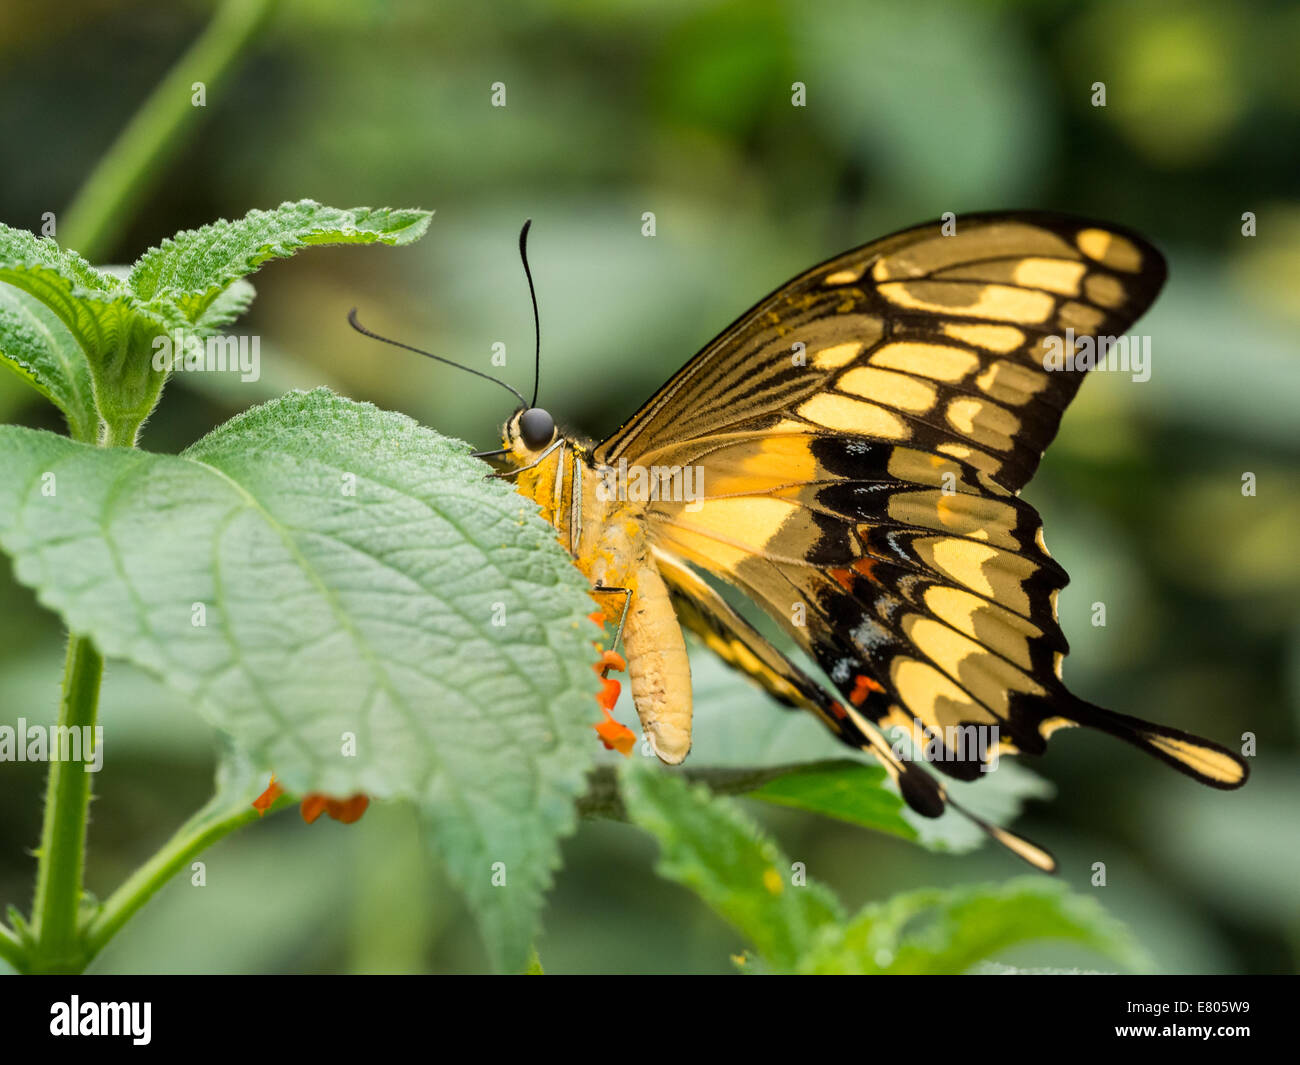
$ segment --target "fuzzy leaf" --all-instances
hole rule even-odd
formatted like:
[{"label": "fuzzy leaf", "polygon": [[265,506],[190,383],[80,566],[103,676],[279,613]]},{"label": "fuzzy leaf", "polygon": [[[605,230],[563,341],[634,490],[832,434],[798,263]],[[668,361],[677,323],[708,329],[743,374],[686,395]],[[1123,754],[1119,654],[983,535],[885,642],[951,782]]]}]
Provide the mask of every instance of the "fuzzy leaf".
[{"label": "fuzzy leaf", "polygon": [[[115,443],[130,443],[158,401],[169,370],[153,365],[159,338],[167,338],[175,352],[230,323],[250,305],[254,290],[241,279],[270,259],[286,257],[310,245],[361,243],[407,244],[424,233],[431,215],[423,211],[361,208],[341,210],[302,200],[270,211],[253,211],[236,222],[223,221],[181,234],[144,254],[124,281],[113,273],[95,268],[74,252],[63,250],[52,240],[0,225],[0,281],[16,286],[47,306],[73,335],[89,366],[98,417],[106,424]],[[17,354],[12,365],[30,381],[35,358],[31,351]]]},{"label": "fuzzy leaf", "polygon": [[194,323],[194,332],[202,336],[211,335],[224,326],[232,323],[243,315],[251,305],[256,294],[253,284],[241,279],[235,281],[217,295],[207,306]]},{"label": "fuzzy leaf", "polygon": [[138,297],[149,299],[162,295],[174,300],[191,322],[199,322],[214,300],[235,281],[252,273],[269,260],[289,257],[302,248],[314,245],[358,243],[408,244],[424,235],[432,214],[426,211],[364,208],[344,209],[330,208],[310,200],[283,204],[270,211],[253,210],[237,221],[220,220],[196,230],[183,231],[145,254],[134,266],[127,284]]},{"label": "fuzzy leaf", "polygon": [[94,441],[98,425],[89,368],[85,355],[70,332],[51,309],[26,292],[0,283],[0,361],[12,369],[64,413],[72,438],[88,442]]},{"label": "fuzzy leaf", "polygon": [[1022,877],[1003,884],[962,887],[949,890],[929,889],[896,896],[883,904],[869,905],[845,927],[823,935],[817,946],[802,959],[798,969],[805,973],[868,974],[960,974],[1012,946],[1035,940],[1065,940],[1077,942],[1135,969],[1149,963],[1126,929],[1092,898],[1072,893],[1065,884],[1040,877]]},{"label": "fuzzy leaf", "polygon": [[[94,267],[74,251],[64,250],[52,238],[36,236],[30,232],[0,224],[0,269],[30,275],[32,279],[24,288],[47,304],[58,302],[64,294],[75,295],[86,293],[112,294],[122,289],[122,283],[110,274]],[[39,290],[44,283],[50,285],[45,298]],[[6,276],[3,280],[16,283]]]},{"label": "fuzzy leaf", "polygon": [[832,930],[843,915],[839,903],[827,889],[812,881],[800,887],[792,883],[790,860],[730,800],[711,796],[707,789],[635,759],[620,774],[624,800],[632,821],[656,836],[661,852],[656,871],[688,888],[752,942],[766,961],[779,969],[792,969],[819,931]]},{"label": "fuzzy leaf", "polygon": [[166,376],[151,366],[154,340],[186,325],[179,311],[166,300],[141,300],[132,295],[118,278],[91,266],[75,252],[61,250],[53,240],[0,225],[0,281],[9,283],[44,304],[68,330],[82,351],[89,368],[98,413],[118,440],[131,439],[156,402]]},{"label": "fuzzy leaf", "polygon": [[882,767],[845,759],[793,767],[791,771],[766,782],[748,793],[746,797],[816,813],[911,840],[917,839],[917,832],[902,815],[903,801],[899,795],[885,786],[887,775]]},{"label": "fuzzy leaf", "polygon": [[104,655],[130,660],[162,678],[289,791],[414,800],[428,821],[432,840],[477,913],[491,954],[502,969],[522,969],[542,898],[597,742],[589,725],[597,719],[589,589],[534,507],[467,455],[468,446],[442,438],[408,419],[320,391],[291,394],[237,417],[179,456],[90,447],[47,432],[0,426],[0,545],[15,559],[15,573],[76,632],[90,635]]}]

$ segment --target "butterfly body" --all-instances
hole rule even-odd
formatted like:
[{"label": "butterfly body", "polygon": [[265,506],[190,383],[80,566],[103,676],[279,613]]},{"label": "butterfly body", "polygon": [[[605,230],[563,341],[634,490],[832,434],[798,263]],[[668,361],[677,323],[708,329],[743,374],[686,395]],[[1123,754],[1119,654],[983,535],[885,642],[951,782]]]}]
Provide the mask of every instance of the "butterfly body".
[{"label": "butterfly body", "polygon": [[593,468],[590,449],[574,438],[560,435],[538,450],[529,447],[522,437],[517,417],[506,427],[505,438],[511,461],[521,471],[515,480],[519,491],[538,502],[542,516],[554,526],[579,569],[587,576],[604,613],[622,621],[622,642],[626,653],[631,694],[644,733],[656,755],[668,765],[683,762],[691,746],[692,691],[685,639],[648,541],[645,501],[616,490],[606,470]]},{"label": "butterfly body", "polygon": [[[943,785],[886,739],[883,730],[901,728],[935,770],[957,779],[976,780],[1004,754],[1041,754],[1059,728],[1082,724],[1118,736],[1206,784],[1229,789],[1245,782],[1245,762],[1217,744],[1091,705],[1066,690],[1060,669],[1068,648],[1057,619],[1056,600],[1067,574],[1047,553],[1038,514],[1019,497],[1090,364],[1061,369],[1048,357],[1062,337],[1120,338],[1155,297],[1166,275],[1162,257],[1139,236],[1110,226],[1040,212],[961,216],[950,226],[924,225],[849,251],[803,273],[750,309],[684,366],[612,437],[595,447],[556,433],[544,410],[519,410],[504,428],[505,461],[521,492],[536,501],[600,597],[626,609],[622,632],[636,708],[647,736],[663,761],[680,763],[690,747],[690,678],[682,627],[786,706],[810,711],[842,741],[879,759],[914,810],[933,817],[953,802]],[[838,697],[754,629],[701,574],[731,585],[768,614],[829,678]],[[1054,866],[1046,852],[994,826],[982,827],[1040,869]]]}]

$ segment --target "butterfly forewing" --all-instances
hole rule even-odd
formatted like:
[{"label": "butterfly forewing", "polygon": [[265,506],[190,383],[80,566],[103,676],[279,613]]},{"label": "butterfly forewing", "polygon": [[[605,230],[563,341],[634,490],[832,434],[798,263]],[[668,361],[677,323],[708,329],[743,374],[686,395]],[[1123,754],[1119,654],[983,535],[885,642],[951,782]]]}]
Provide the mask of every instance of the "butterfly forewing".
[{"label": "butterfly forewing", "polygon": [[1030,478],[1082,376],[1082,371],[1049,372],[1043,368],[1044,345],[1072,330],[1075,336],[1121,336],[1154,299],[1166,274],[1161,255],[1136,235],[1053,216],[1027,213],[962,217],[951,237],[938,225],[924,226],[863,246],[810,270],[766,298],[711,342],[595,454],[598,462],[659,461],[667,454],[686,462],[710,449],[718,435],[790,433],[861,437],[907,444],[970,464],[1013,492]]}]

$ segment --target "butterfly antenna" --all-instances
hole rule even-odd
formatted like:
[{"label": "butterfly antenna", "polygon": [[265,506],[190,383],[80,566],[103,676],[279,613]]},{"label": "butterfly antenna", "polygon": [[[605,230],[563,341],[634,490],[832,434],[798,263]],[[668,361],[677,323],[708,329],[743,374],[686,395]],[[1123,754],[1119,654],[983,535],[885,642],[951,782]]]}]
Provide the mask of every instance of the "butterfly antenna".
[{"label": "butterfly antenna", "polygon": [[522,395],[506,382],[481,371],[446,358],[378,334],[361,325],[357,318],[357,311],[354,307],[348,314],[348,321],[352,328],[363,335],[396,347],[419,354],[486,379],[506,389],[519,400],[521,404],[527,405]]},{"label": "butterfly antenna", "polygon": [[521,230],[519,240],[520,254],[528,283],[534,316],[535,336],[535,369],[534,388],[531,407],[536,407],[538,397],[540,373],[540,324],[537,300],[532,276],[527,257],[526,245],[527,237],[531,224],[531,219],[527,219]]}]

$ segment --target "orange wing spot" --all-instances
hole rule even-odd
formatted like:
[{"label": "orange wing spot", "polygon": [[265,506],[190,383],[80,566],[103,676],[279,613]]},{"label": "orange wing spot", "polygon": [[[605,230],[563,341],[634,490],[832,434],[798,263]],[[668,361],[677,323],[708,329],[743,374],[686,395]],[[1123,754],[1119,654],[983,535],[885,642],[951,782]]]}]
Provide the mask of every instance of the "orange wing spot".
[{"label": "orange wing spot", "polygon": [[253,801],[252,805],[261,818],[279,796],[283,794],[283,788],[276,780],[273,773],[266,790]]},{"label": "orange wing spot", "polygon": [[314,823],[322,813],[327,813],[332,819],[344,824],[353,824],[365,813],[370,801],[367,795],[357,794],[345,800],[336,799],[319,793],[309,793],[300,803],[300,813],[304,821],[309,824]]},{"label": "orange wing spot", "polygon": [[858,558],[851,567],[860,574],[870,580],[874,580],[873,575],[873,571],[878,561],[868,557]]},{"label": "orange wing spot", "polygon": [[845,720],[848,716],[848,712],[837,700],[830,704],[829,708],[833,715],[839,720]]},{"label": "orange wing spot", "polygon": [[860,706],[866,699],[871,692],[883,692],[884,688],[870,677],[859,674],[854,677],[854,687],[849,697],[851,703],[855,706]]},{"label": "orange wing spot", "polygon": [[847,591],[852,591],[853,585],[853,574],[849,569],[839,568],[832,568],[827,572]]}]

